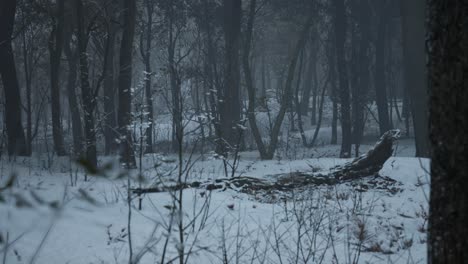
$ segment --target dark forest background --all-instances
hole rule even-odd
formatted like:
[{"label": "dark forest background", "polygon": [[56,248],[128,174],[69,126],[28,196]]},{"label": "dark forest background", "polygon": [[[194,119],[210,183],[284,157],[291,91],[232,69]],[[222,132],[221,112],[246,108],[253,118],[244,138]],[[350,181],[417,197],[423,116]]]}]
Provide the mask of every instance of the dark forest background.
[{"label": "dark forest background", "polygon": [[0,154],[6,154],[11,158],[41,153],[85,160],[97,168],[99,155],[119,155],[121,163],[128,168],[137,167],[135,155],[155,152],[182,153],[194,149],[202,153],[212,152],[224,158],[236,158],[240,151],[258,151],[260,159],[274,159],[279,145],[291,139],[285,134],[296,133],[303,148],[312,148],[320,142],[320,128],[328,128],[329,134],[320,144],[340,144],[339,158],[347,158],[360,155],[360,146],[369,138],[373,141],[391,128],[401,128],[405,137],[414,138],[417,157],[432,157],[431,227],[434,231],[430,251],[435,263],[462,263],[466,256],[467,218],[466,154],[467,45],[467,1],[327,0],[223,0],[93,0],[1,0],[0,5],[0,71],[2,79],[0,93]]}]

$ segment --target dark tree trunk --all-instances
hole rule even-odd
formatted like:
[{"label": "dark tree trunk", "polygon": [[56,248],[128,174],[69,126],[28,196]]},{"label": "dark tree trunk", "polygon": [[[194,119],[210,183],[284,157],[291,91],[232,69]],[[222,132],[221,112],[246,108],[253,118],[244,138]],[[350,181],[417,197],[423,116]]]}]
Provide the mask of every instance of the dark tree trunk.
[{"label": "dark tree trunk", "polygon": [[[205,98],[207,107],[211,116],[211,124],[209,127],[209,132],[210,138],[213,134],[213,129],[215,134],[218,138],[220,134],[220,115],[218,109],[219,106],[216,102],[216,91],[219,91],[220,84],[220,80],[218,72],[217,61],[217,48],[215,44],[213,30],[214,18],[213,11],[210,5],[208,0],[203,0],[203,11],[205,18],[203,21],[204,32],[205,34],[206,49],[205,53],[206,55],[204,69],[205,74],[204,75],[207,85],[205,86],[208,94]],[[218,144],[215,145],[218,147]]]},{"label": "dark tree trunk", "polygon": [[[352,138],[351,142],[355,147],[356,158],[359,154],[360,141],[357,134],[360,127],[360,122],[363,112],[360,106],[361,105],[360,101],[362,100],[364,95],[361,92],[361,88],[359,84],[360,79],[359,72],[360,61],[359,52],[359,29],[357,23],[350,23],[350,58],[348,63],[348,67],[350,75],[351,108],[352,127]],[[356,1],[351,1],[351,16],[357,16],[357,5]]]},{"label": "dark tree trunk", "polygon": [[120,50],[119,90],[118,97],[119,101],[118,116],[118,123],[121,142],[120,143],[120,160],[127,168],[134,168],[136,164],[133,146],[132,136],[129,127],[132,121],[131,107],[132,95],[131,91],[132,77],[132,52],[135,29],[136,9],[136,5],[135,0],[124,0],[123,17],[124,24]]},{"label": "dark tree trunk", "polygon": [[70,44],[71,39],[67,39],[67,43],[65,43],[64,48],[64,52],[67,58],[68,62],[68,77],[67,84],[68,100],[71,116],[72,129],[73,145],[73,153],[77,156],[81,156],[83,153],[83,138],[82,125],[76,91],[77,77],[77,73],[78,55],[76,51],[72,50],[71,43]]},{"label": "dark tree trunk", "polygon": [[240,69],[239,54],[241,39],[240,40],[241,18],[242,10],[241,6],[242,0],[224,0],[224,18],[225,54],[225,78],[220,107],[221,121],[221,142],[219,152],[224,155],[231,150],[236,150],[239,146],[239,138],[241,134],[238,128],[241,119],[240,86]]},{"label": "dark tree trunk", "polygon": [[329,65],[329,73],[331,86],[331,96],[330,96],[332,103],[332,110],[331,131],[331,140],[330,144],[337,144],[337,140],[338,106],[338,89],[336,77],[336,49],[332,45],[332,43],[330,43],[327,50],[327,54]]},{"label": "dark tree trunk", "polygon": [[247,87],[248,96],[249,100],[248,104],[247,115],[249,122],[250,128],[257,145],[258,150],[262,159],[269,159],[269,155],[267,147],[263,141],[261,134],[256,122],[255,109],[256,105],[255,98],[256,100],[255,89],[252,74],[250,66],[250,54],[253,30],[254,18],[255,18],[256,0],[251,0],[248,16],[247,29],[245,35],[245,40],[243,50],[242,65]]},{"label": "dark tree trunk", "polygon": [[32,76],[35,68],[33,55],[35,55],[31,48],[31,37],[27,38],[27,33],[31,30],[26,27],[25,17],[23,17],[21,26],[25,29],[24,30],[21,35],[22,35],[23,60],[26,94],[26,118],[27,122],[26,131],[26,138],[28,155],[32,154],[33,128],[32,117],[33,113],[32,104]]},{"label": "dark tree trunk", "polygon": [[183,141],[183,106],[183,102],[181,90],[181,85],[177,67],[176,62],[175,54],[176,50],[176,36],[178,33],[173,29],[176,27],[175,22],[175,12],[174,7],[171,3],[169,7],[168,20],[169,25],[168,40],[168,56],[169,74],[171,91],[172,101],[172,150],[175,152],[180,152],[182,147]]},{"label": "dark tree trunk", "polygon": [[[303,48],[300,53],[300,57],[299,57],[297,74],[295,78],[296,80],[296,85],[295,90],[293,87],[294,94],[291,98],[290,107],[290,122],[291,132],[303,131],[302,124],[302,119],[301,110],[299,106],[300,105],[299,100],[299,93],[301,89],[303,68],[304,68],[304,62],[305,52],[304,48]],[[296,129],[295,122],[295,115],[297,118],[297,127]]]},{"label": "dark tree trunk", "polygon": [[5,105],[6,127],[8,139],[8,155],[28,155],[28,151],[22,123],[21,110],[20,89],[18,83],[16,70],[13,52],[11,44],[11,38],[12,34],[16,9],[16,0],[3,0],[0,4],[0,72],[5,94]]},{"label": "dark tree trunk", "polygon": [[[431,170],[431,182],[429,224],[428,249],[428,263],[466,263],[468,258],[468,179],[467,175],[468,169],[468,103],[468,37],[466,30],[468,23],[468,6],[466,1],[458,0],[445,1],[439,0],[428,0],[429,60],[430,112]],[[418,17],[423,18],[424,1],[413,1],[419,4],[417,9]]]},{"label": "dark tree trunk", "polygon": [[94,121],[94,112],[96,101],[93,90],[90,85],[89,80],[89,67],[87,51],[88,40],[89,38],[88,34],[85,30],[85,18],[82,0],[76,0],[77,2],[76,9],[78,21],[77,25],[78,29],[78,37],[77,35],[78,43],[80,70],[80,80],[82,95],[84,118],[85,148],[87,162],[94,167],[97,168],[96,131]]},{"label": "dark tree trunk", "polygon": [[344,0],[334,0],[335,15],[334,19],[335,27],[335,35],[337,59],[337,66],[339,77],[340,112],[341,116],[342,138],[340,157],[345,158],[349,158],[351,155],[351,128],[350,97],[347,71],[345,55],[345,44],[347,28],[346,16]]},{"label": "dark tree trunk", "polygon": [[375,69],[375,84],[376,100],[378,111],[379,126],[381,135],[390,129],[390,124],[388,106],[387,90],[386,86],[385,71],[385,58],[387,23],[388,10],[387,9],[387,0],[380,0],[380,2],[378,5],[379,9],[378,22],[378,28],[377,37],[375,45],[376,58]]},{"label": "dark tree trunk", "polygon": [[298,131],[302,134],[304,134],[303,131],[302,117],[300,105],[299,96],[302,80],[302,76],[304,64],[305,51],[304,48],[301,52],[298,71],[296,77],[296,87],[294,91],[294,95],[292,99],[291,105],[292,121],[294,121],[294,112],[295,113],[297,117],[297,129],[294,128],[294,122],[292,124],[292,130],[293,132]]},{"label": "dark tree trunk", "polygon": [[61,122],[60,92],[60,70],[61,58],[64,40],[64,0],[57,0],[57,15],[52,26],[52,30],[50,34],[49,42],[50,68],[51,96],[52,131],[53,135],[54,149],[58,156],[62,156],[66,154],[64,146],[63,134]]},{"label": "dark tree trunk", "polygon": [[400,109],[398,105],[398,101],[396,93],[396,90],[393,94],[393,103],[397,117],[398,121],[401,122],[403,121],[402,118],[400,111]]},{"label": "dark tree trunk", "polygon": [[[304,86],[302,90],[300,105],[301,103],[301,114],[305,116],[308,116],[309,106],[312,89],[314,89],[315,94],[316,92],[317,87],[314,87],[313,81],[313,72],[314,74],[316,68],[317,58],[316,54],[317,49],[314,44],[309,50],[309,52],[307,72],[304,82]],[[312,125],[314,125],[313,120],[316,118],[312,114],[311,119]]]},{"label": "dark tree trunk", "polygon": [[422,0],[417,0],[409,1],[401,0],[402,19],[403,45],[404,73],[404,81],[406,89],[410,98],[415,100],[410,100],[411,111],[413,118],[414,129],[416,149],[416,156],[421,157],[428,157],[430,154],[428,124],[428,92],[426,80],[426,56],[424,51],[425,43],[425,29],[424,25],[425,19],[425,15]]},{"label": "dark tree trunk", "polygon": [[304,88],[302,108],[306,115],[308,110],[310,97],[310,93],[312,92],[312,102],[311,121],[311,125],[316,125],[317,121],[317,108],[318,86],[317,66],[318,50],[319,48],[316,40],[312,40],[313,44],[310,51],[311,53],[309,59],[309,72],[306,83],[309,87]]},{"label": "dark tree trunk", "polygon": [[116,24],[111,22],[109,26],[108,36],[109,40],[109,44],[107,52],[107,63],[105,75],[103,85],[103,92],[104,96],[103,100],[104,108],[104,116],[103,114],[104,127],[103,131],[105,144],[105,154],[107,155],[112,154],[116,152],[118,148],[117,139],[118,139],[117,126],[117,122],[116,107],[115,103],[116,99],[115,97],[116,93],[115,84],[116,86],[115,78],[116,80],[114,67],[115,59],[115,44],[117,32]]},{"label": "dark tree trunk", "polygon": [[316,126],[313,137],[309,145],[309,147],[313,147],[315,144],[317,140],[319,131],[320,130],[322,121],[324,104],[325,96],[325,92],[326,92],[329,81],[330,80],[328,80],[323,87],[322,90],[320,98],[320,100],[318,108],[318,119],[316,125]]},{"label": "dark tree trunk", "polygon": [[358,63],[357,67],[359,79],[358,83],[353,89],[353,116],[354,122],[353,131],[353,135],[355,147],[355,155],[359,157],[359,148],[362,138],[364,130],[364,112],[369,86],[369,60],[370,38],[370,20],[371,12],[369,2],[369,0],[360,0],[356,12],[358,15],[359,19],[358,23],[360,36],[359,40]]},{"label": "dark tree trunk", "polygon": [[314,73],[313,80],[313,86],[312,91],[313,89],[312,96],[312,101],[311,120],[311,125],[316,125],[317,121],[317,89],[318,91],[317,82],[317,78],[316,73]]},{"label": "dark tree trunk", "polygon": [[147,14],[146,31],[146,42],[144,54],[145,76],[145,92],[146,106],[147,118],[148,126],[145,133],[146,139],[146,144],[145,153],[153,153],[153,99],[151,86],[152,84],[151,54],[152,42],[153,34],[152,36],[153,16],[153,2],[150,0],[145,0],[146,10]]},{"label": "dark tree trunk", "polygon": [[26,109],[27,121],[26,136],[27,148],[28,156],[32,154],[33,129],[32,117],[33,113],[32,104],[32,90],[31,69],[30,71],[27,61],[31,58],[27,57],[32,55],[25,53],[24,60],[25,60],[24,65],[25,63],[25,76],[26,76],[25,80],[26,84]]},{"label": "dark tree trunk", "polygon": [[262,56],[261,63],[261,89],[259,99],[258,97],[259,101],[261,107],[265,108],[267,107],[266,105],[267,99],[266,101],[267,95],[267,71],[266,58],[265,60],[266,54],[264,51],[261,56]]},{"label": "dark tree trunk", "polygon": [[337,144],[337,132],[338,114],[338,103],[335,101],[333,101],[332,110],[332,132],[330,144]]},{"label": "dark tree trunk", "polygon": [[410,101],[407,89],[405,89],[403,96],[402,117],[403,116],[405,124],[406,136],[409,137],[410,135],[410,125],[409,121],[410,117],[410,109],[409,111],[410,105]]}]

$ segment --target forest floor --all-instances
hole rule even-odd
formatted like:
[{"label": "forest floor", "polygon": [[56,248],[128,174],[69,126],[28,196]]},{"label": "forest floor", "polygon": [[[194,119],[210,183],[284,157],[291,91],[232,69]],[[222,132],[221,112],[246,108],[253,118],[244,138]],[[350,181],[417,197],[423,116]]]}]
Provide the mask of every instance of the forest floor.
[{"label": "forest floor", "polygon": [[[365,187],[372,178],[337,185],[305,188],[281,197],[272,193],[268,198],[240,193],[232,189],[208,191],[204,189],[190,188],[183,191],[183,210],[174,209],[174,194],[169,192],[146,194],[142,197],[142,209],[138,210],[139,197],[133,197],[129,224],[129,208],[127,202],[127,175],[143,174],[145,181],[131,181],[132,188],[174,183],[177,176],[177,157],[173,155],[144,155],[141,171],[128,172],[110,168],[99,176],[89,176],[85,182],[83,169],[69,159],[36,155],[31,158],[18,158],[13,163],[3,159],[0,164],[0,186],[4,186],[13,174],[17,177],[12,187],[0,193],[3,200],[0,204],[0,263],[128,263],[129,253],[128,237],[130,225],[133,258],[141,263],[160,263],[164,252],[164,263],[177,262],[181,234],[177,225],[183,216],[185,263],[426,263],[427,220],[429,187],[428,160],[412,158],[414,151],[411,140],[402,139],[397,147],[395,155],[386,162],[379,174],[395,180],[391,188]],[[271,161],[259,161],[256,152],[242,152],[235,175],[263,178],[270,178],[277,174],[299,171],[326,171],[337,165],[344,164],[347,160],[335,158],[340,146],[321,145],[311,150],[293,146],[281,156]],[[184,164],[191,164],[187,181],[213,180],[226,177],[224,162],[211,155],[184,154]],[[115,157],[100,157],[100,164],[111,164]],[[362,151],[366,151],[371,145],[362,145]],[[232,172],[229,166],[233,161],[229,160],[227,172]]]}]

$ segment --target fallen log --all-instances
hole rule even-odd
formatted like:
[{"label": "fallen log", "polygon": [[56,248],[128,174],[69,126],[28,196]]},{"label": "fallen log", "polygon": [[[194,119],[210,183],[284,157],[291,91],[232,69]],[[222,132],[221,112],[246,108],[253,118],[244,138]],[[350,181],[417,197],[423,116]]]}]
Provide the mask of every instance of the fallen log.
[{"label": "fallen log", "polygon": [[384,164],[392,155],[394,150],[393,146],[395,142],[400,136],[400,130],[390,130],[383,134],[379,141],[365,154],[355,159],[351,162],[341,166],[336,167],[332,173],[335,178],[341,181],[348,180],[374,175],[378,173],[382,168]]},{"label": "fallen log", "polygon": [[394,143],[400,137],[400,130],[390,130],[384,134],[376,144],[365,154],[341,166],[334,167],[329,171],[325,173],[321,172],[294,172],[285,174],[273,175],[267,178],[243,177],[226,178],[205,182],[195,182],[169,186],[146,188],[139,188],[131,190],[136,194],[140,195],[146,193],[169,192],[189,188],[201,188],[209,191],[219,189],[223,190],[228,189],[232,189],[243,193],[254,194],[261,192],[269,193],[275,191],[283,192],[305,187],[309,186],[328,185],[333,185],[364,178],[370,176],[374,177],[373,181],[378,178],[389,183],[394,183],[395,181],[386,177],[381,177],[377,174],[382,168],[385,162],[392,156]]}]

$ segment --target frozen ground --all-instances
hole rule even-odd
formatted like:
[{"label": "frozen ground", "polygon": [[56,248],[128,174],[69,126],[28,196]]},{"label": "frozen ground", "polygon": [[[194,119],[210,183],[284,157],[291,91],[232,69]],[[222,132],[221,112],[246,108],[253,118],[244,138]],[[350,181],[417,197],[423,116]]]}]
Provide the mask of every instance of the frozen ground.
[{"label": "frozen ground", "polygon": [[[397,193],[375,189],[363,191],[360,185],[343,184],[330,187],[317,187],[293,194],[293,199],[271,203],[261,203],[257,197],[239,193],[233,190],[216,190],[184,189],[182,211],[173,208],[173,196],[169,193],[146,194],[143,198],[141,211],[137,210],[138,198],[133,198],[130,227],[134,258],[140,258],[140,263],[160,263],[164,251],[164,263],[178,263],[177,250],[181,248],[178,224],[182,214],[184,229],[184,250],[187,263],[426,263],[426,235],[429,185],[428,160],[411,158],[415,150],[409,141],[402,140],[397,150],[397,156],[387,161],[380,174],[396,180]],[[42,155],[27,159],[19,158],[14,162],[0,161],[0,186],[4,186],[13,172],[17,177],[13,187],[0,193],[4,201],[0,203],[0,259],[1,263],[128,263],[129,254],[128,233],[127,178],[114,179],[119,172],[111,169],[104,177],[89,176],[85,183],[83,170],[67,158],[52,158]],[[258,161],[255,152],[243,152],[235,175],[269,178],[269,175],[296,171],[325,170],[347,161],[334,158],[339,146],[320,146],[310,151],[290,145],[291,151],[272,161]],[[177,175],[175,156],[146,155],[142,163],[146,186],[159,182],[170,185]],[[192,158],[193,165],[188,176],[188,181],[213,179],[225,177],[223,162],[207,154],[203,157],[197,155]],[[101,165],[116,158],[101,156]],[[138,182],[132,180],[132,186],[139,186]]]}]

